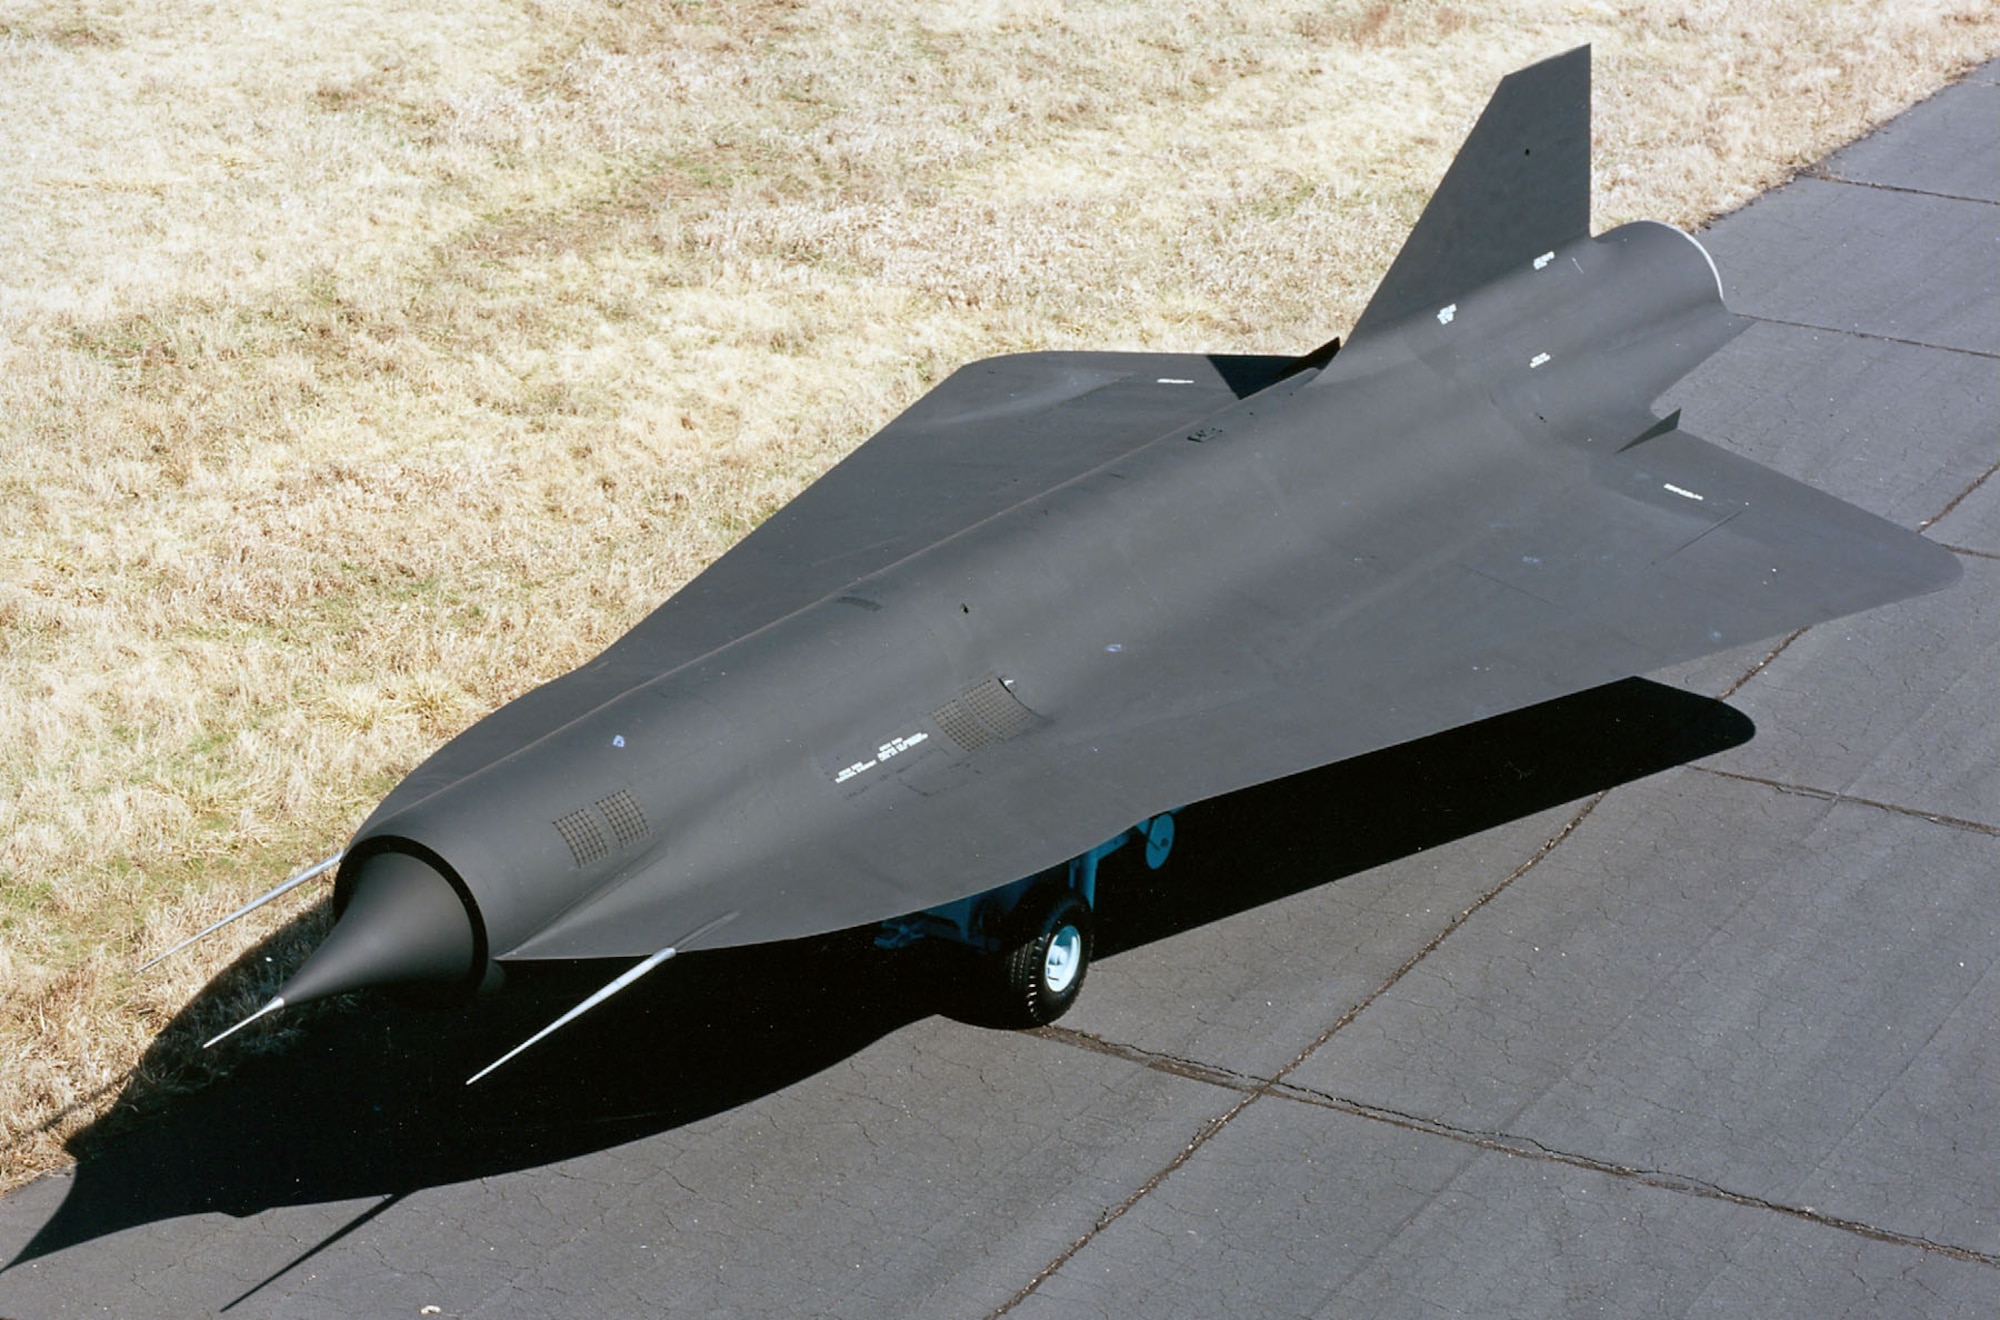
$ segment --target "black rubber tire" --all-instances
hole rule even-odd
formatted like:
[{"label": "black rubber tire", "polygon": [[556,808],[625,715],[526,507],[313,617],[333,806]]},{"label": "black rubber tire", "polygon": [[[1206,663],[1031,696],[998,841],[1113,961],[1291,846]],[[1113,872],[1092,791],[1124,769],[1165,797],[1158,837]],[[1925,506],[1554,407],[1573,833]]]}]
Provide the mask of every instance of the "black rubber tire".
[{"label": "black rubber tire", "polygon": [[[1076,1001],[1087,975],[1094,946],[1094,925],[1090,907],[1074,892],[1063,891],[1044,901],[1041,908],[1024,910],[1020,940],[993,956],[996,975],[992,1008],[996,1025],[1020,1029],[1042,1026],[1059,1019]],[[1052,985],[1046,973],[1051,946],[1066,928],[1074,930],[1079,940],[1074,969],[1060,989]]]}]

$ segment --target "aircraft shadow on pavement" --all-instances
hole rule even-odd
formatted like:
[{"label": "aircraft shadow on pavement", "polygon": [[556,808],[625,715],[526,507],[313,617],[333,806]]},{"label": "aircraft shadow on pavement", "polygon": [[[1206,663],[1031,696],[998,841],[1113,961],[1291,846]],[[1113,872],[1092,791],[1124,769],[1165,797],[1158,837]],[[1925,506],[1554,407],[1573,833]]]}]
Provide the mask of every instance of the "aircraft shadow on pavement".
[{"label": "aircraft shadow on pavement", "polygon": [[[951,961],[913,951],[878,952],[862,933],[685,956],[471,1088],[464,1080],[616,974],[615,962],[533,965],[511,975],[507,992],[463,1008],[417,1008],[366,995],[350,1011],[321,1014],[290,1048],[246,1056],[229,1076],[190,1095],[118,1107],[70,1143],[78,1162],[66,1201],[7,1268],[124,1228],[205,1211],[244,1216],[279,1206],[379,1197],[546,1164],[679,1127],[781,1089],[837,1063],[900,1027],[952,1006]],[[1099,957],[1117,953],[1747,741],[1753,724],[1725,704],[1633,678],[1193,806],[1181,813],[1176,853],[1161,872],[1147,873],[1131,847],[1107,859],[1099,890]]]}]

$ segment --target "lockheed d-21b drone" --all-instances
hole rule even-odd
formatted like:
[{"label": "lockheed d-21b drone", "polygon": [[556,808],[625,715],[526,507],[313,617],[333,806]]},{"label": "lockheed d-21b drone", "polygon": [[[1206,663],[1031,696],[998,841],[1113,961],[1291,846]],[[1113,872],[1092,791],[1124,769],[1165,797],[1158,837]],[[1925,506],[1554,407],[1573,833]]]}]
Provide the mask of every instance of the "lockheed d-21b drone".
[{"label": "lockheed d-21b drone", "polygon": [[1689,435],[1648,405],[1740,331],[1706,251],[1680,230],[1647,221],[1589,234],[1589,50],[1583,47],[1504,78],[1348,340],[1301,358],[1043,351],[963,366],[590,663],[511,702],[446,744],[387,796],[340,854],[259,902],[338,862],[335,927],[260,1012],[363,987],[424,985],[473,992],[513,960],[633,957],[642,960],[513,1054],[685,949],[777,941],[902,918],[988,949],[1000,1002],[1017,1022],[1049,1021],[1075,997],[1089,953],[1094,860],[1135,828],[1156,858],[1171,841],[1172,808],[1946,585],[1957,561],[1915,534]]}]

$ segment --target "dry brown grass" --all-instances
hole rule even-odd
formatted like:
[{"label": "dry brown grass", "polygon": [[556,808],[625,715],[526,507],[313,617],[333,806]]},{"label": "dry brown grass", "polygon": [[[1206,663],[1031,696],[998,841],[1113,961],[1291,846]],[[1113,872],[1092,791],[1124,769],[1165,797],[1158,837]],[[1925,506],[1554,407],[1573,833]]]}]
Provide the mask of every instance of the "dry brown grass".
[{"label": "dry brown grass", "polygon": [[308,894],[141,978],[133,965],[338,843],[397,776],[481,712],[588,657],[956,362],[992,352],[1071,345],[1278,351],[1310,347],[1349,324],[1498,76],[1585,39],[1597,43],[1597,226],[1645,215],[1698,225],[2000,50],[2000,21],[1988,0],[1638,0],[1625,4],[1427,0],[1295,4],[765,3],[406,0],[144,6],[117,0],[0,0],[0,515],[0,1187],[62,1161],[61,1141],[110,1102],[198,1084],[215,1060],[188,1047],[257,997],[314,928],[216,982],[231,957],[312,905]]}]

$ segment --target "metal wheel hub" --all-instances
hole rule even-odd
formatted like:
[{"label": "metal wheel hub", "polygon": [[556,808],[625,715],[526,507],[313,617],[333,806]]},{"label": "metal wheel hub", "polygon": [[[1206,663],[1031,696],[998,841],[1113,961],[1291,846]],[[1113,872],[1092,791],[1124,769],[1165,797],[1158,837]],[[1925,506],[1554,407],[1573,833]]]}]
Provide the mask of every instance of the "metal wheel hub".
[{"label": "metal wheel hub", "polygon": [[1042,972],[1044,981],[1051,993],[1059,995],[1066,991],[1077,976],[1082,961],[1083,939],[1077,926],[1066,924],[1051,934],[1044,960]]}]

